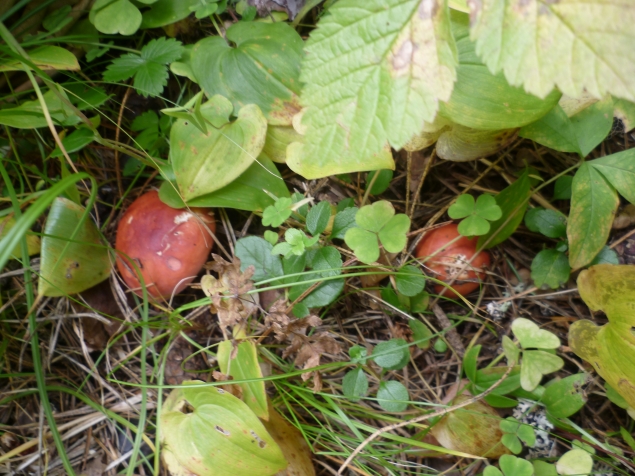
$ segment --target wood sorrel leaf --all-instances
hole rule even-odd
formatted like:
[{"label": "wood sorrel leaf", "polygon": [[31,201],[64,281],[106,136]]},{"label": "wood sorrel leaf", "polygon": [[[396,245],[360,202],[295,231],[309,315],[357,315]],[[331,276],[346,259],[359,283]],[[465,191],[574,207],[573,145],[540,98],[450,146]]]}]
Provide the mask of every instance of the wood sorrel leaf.
[{"label": "wood sorrel leaf", "polygon": [[67,199],[59,197],[52,204],[44,230],[45,235],[41,244],[41,275],[38,293],[43,296],[60,296],[77,293],[85,290],[108,278],[111,267],[107,249],[102,243],[100,234],[85,208]]},{"label": "wood sorrel leaf", "polygon": [[524,349],[536,348],[541,349],[557,349],[560,345],[560,341],[557,336],[550,332],[539,328],[537,324],[525,318],[516,318],[512,324],[512,330]]},{"label": "wood sorrel leaf", "polygon": [[[337,173],[363,170],[393,169],[395,164],[371,162],[388,143],[395,149],[400,149],[416,134],[422,130],[425,121],[432,122],[440,102],[449,100],[456,74],[457,53],[451,31],[447,3],[440,0],[370,0],[363,2],[344,0],[334,4],[320,21],[308,40],[300,78],[305,85],[301,96],[306,108],[302,123],[307,127],[305,142],[299,155],[299,163],[291,167],[309,179]],[[338,164],[335,172],[332,164]]]},{"label": "wood sorrel leaf", "polygon": [[218,387],[201,386],[202,382],[191,381],[172,391],[161,411],[161,440],[164,446],[163,450],[172,455],[187,470],[200,476],[252,476],[257,473],[265,476],[272,475],[286,467],[287,463],[280,448],[264,427],[258,418],[244,402]]},{"label": "wood sorrel leaf", "polygon": [[[172,127],[170,135],[170,157],[179,188],[186,201],[217,191],[227,185],[247,170],[259,154],[264,144],[267,125],[266,120],[256,105],[247,105],[240,110],[236,121],[217,128],[209,126],[206,135],[192,124],[180,118]],[[216,96],[200,108],[203,116],[213,124],[216,113],[216,104],[228,102],[221,96]]]},{"label": "wood sorrel leaf", "polygon": [[600,376],[627,401],[631,407],[635,407],[635,336],[632,329],[635,324],[635,316],[633,309],[635,302],[635,269],[629,265],[612,265],[604,264],[593,266],[581,272],[577,281],[580,295],[592,311],[604,311],[610,321],[601,327],[588,320],[579,320],[572,324],[569,333],[569,345],[578,356],[591,363]]},{"label": "wood sorrel leaf", "polygon": [[521,367],[521,385],[524,390],[532,391],[537,387],[541,380],[543,375],[557,371],[564,365],[564,361],[558,356],[545,351],[537,350],[523,351]]},{"label": "wood sorrel leaf", "polygon": [[574,0],[566,2],[551,2],[540,0],[487,0],[480,2],[469,0],[472,21],[471,38],[477,42],[477,52],[494,74],[502,70],[509,83],[516,86],[523,85],[526,91],[544,98],[556,87],[571,97],[580,97],[585,89],[595,98],[602,98],[606,92],[635,102],[635,55],[630,47],[632,27],[635,22],[635,8],[631,3],[618,0],[588,2],[584,0]]}]

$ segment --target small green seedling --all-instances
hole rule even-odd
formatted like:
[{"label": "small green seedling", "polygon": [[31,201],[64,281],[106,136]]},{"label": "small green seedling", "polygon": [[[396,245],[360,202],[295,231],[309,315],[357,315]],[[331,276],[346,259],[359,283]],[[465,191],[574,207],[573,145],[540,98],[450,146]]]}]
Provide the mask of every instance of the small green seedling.
[{"label": "small green seedling", "polygon": [[380,255],[379,244],[381,243],[386,251],[392,253],[397,253],[403,250],[407,241],[406,233],[410,227],[410,219],[404,214],[395,214],[395,210],[390,202],[383,200],[363,207],[358,211],[355,217],[357,227],[351,228],[347,231],[344,238],[347,245],[352,249],[359,261],[368,264],[376,262]]},{"label": "small green seedling", "polygon": [[[560,346],[560,341],[557,336],[548,331],[541,329],[533,322],[524,318],[517,318],[512,324],[512,331],[519,341],[522,350],[521,373],[521,387],[527,391],[533,391],[539,384],[543,375],[557,371],[564,365],[564,361],[553,352]],[[503,346],[507,356],[512,359],[518,359],[518,355],[511,349],[512,345],[504,340]]]},{"label": "small green seedling", "polygon": [[533,476],[534,472],[532,464],[527,460],[510,455],[502,455],[499,461],[500,470],[493,466],[488,466],[484,472],[484,476]]},{"label": "small green seedling", "polygon": [[293,254],[297,256],[302,255],[309,248],[316,244],[319,240],[319,236],[314,237],[310,237],[300,230],[294,228],[290,228],[285,233],[285,242],[277,244],[274,246],[271,252],[273,254],[278,254],[282,255],[286,258],[290,257]]},{"label": "small green seedling", "polygon": [[280,227],[285,221],[291,217],[293,203],[291,198],[285,197],[277,198],[273,205],[269,206],[263,211],[262,222],[264,226]]},{"label": "small green seedling", "polygon": [[468,237],[486,235],[490,230],[490,222],[498,220],[502,217],[502,209],[498,206],[494,197],[488,194],[480,195],[475,201],[472,195],[466,194],[459,196],[454,203],[448,210],[448,215],[454,219],[463,219],[458,226],[458,230],[461,235]]},{"label": "small green seedling", "polygon": [[522,450],[522,443],[529,447],[533,447],[536,442],[536,436],[532,426],[522,423],[513,417],[509,417],[506,419],[501,421],[499,425],[503,434],[501,441],[512,453],[519,454]]}]

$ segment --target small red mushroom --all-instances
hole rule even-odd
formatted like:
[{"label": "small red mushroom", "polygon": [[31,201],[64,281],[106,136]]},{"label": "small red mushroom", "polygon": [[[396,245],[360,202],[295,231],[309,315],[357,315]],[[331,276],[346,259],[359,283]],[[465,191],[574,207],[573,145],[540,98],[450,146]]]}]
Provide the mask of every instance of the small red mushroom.
[{"label": "small red mushroom", "polygon": [[141,285],[131,259],[140,270],[149,294],[156,298],[167,298],[182,291],[195,277],[209,258],[213,243],[212,234],[216,231],[212,210],[202,208],[174,209],[161,201],[156,191],[151,191],[141,196],[131,204],[119,223],[116,240],[117,258],[117,267],[126,284],[135,290],[138,295],[142,294]]},{"label": "small red mushroom", "polygon": [[[424,265],[429,271],[433,277],[447,283],[454,280],[451,290],[440,284],[434,286],[435,292],[440,293],[445,289],[444,296],[457,298],[459,294],[464,296],[479,288],[481,280],[486,276],[482,268],[489,266],[490,262],[490,254],[486,251],[482,251],[475,257],[477,245],[477,240],[464,237],[459,234],[457,224],[450,223],[427,233],[418,245],[416,251],[416,257],[424,259],[432,255],[432,257],[424,261]],[[471,262],[463,272],[459,274],[459,272],[471,259]]]}]

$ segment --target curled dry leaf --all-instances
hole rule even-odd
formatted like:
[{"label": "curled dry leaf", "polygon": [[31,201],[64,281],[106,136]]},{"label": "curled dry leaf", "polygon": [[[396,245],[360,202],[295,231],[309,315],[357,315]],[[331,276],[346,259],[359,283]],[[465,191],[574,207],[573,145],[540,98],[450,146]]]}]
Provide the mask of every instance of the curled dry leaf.
[{"label": "curled dry leaf", "polygon": [[223,329],[240,324],[258,309],[256,295],[245,294],[254,287],[251,278],[255,271],[253,266],[249,266],[244,272],[240,272],[240,260],[236,257],[232,262],[228,262],[218,255],[212,253],[213,261],[205,266],[209,269],[218,273],[218,279],[208,274],[201,279],[201,286],[205,294],[212,300],[211,311],[218,314],[219,322]]},{"label": "curled dry leaf", "polygon": [[[287,304],[285,300],[280,299],[271,306],[269,313],[265,318],[265,324],[272,329],[278,341],[287,341],[291,344],[284,350],[283,358],[296,353],[295,365],[307,369],[319,366],[321,356],[326,353],[336,354],[340,352],[341,348],[334,338],[326,332],[318,332],[307,337],[307,327],[316,327],[321,325],[321,319],[313,314],[300,319],[289,316],[286,312]],[[302,377],[306,382],[312,375],[314,383],[313,389],[317,392],[321,390],[321,378],[318,371],[302,373]]]}]

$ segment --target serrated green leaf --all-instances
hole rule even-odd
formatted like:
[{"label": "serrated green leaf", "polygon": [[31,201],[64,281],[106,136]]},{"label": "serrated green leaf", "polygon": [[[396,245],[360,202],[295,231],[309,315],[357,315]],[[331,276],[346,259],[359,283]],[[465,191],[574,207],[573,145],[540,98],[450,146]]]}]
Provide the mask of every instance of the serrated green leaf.
[{"label": "serrated green leaf", "polygon": [[440,114],[463,126],[481,130],[497,130],[521,127],[537,120],[548,112],[558,101],[561,95],[560,91],[553,91],[544,100],[525,92],[519,87],[510,86],[502,73],[492,75],[487,67],[477,55],[475,44],[469,39],[469,18],[467,14],[451,11],[452,29],[459,53],[459,64],[457,70],[457,80],[449,101],[441,103]]},{"label": "serrated green leaf", "polygon": [[262,373],[258,360],[256,345],[253,341],[243,341],[239,343],[234,348],[234,343],[228,339],[220,343],[218,347],[217,355],[220,371],[224,374],[233,377],[234,380],[253,380],[253,381],[237,384],[242,388],[243,394],[242,399],[257,416],[262,419],[268,420],[269,416],[266,391]]},{"label": "serrated green leaf", "polygon": [[412,297],[417,295],[423,291],[426,281],[421,269],[411,265],[406,265],[399,269],[395,277],[395,281],[398,291],[405,296]]},{"label": "serrated green leaf", "polygon": [[490,231],[479,237],[478,244],[479,249],[487,240],[490,240],[485,248],[490,248],[499,244],[511,236],[522,221],[531,193],[528,169],[525,170],[518,179],[502,191],[495,197],[497,205],[502,209],[502,217],[491,224]]},{"label": "serrated green leaf", "polygon": [[111,266],[107,249],[103,244],[98,230],[85,208],[67,199],[59,197],[53,202],[46,221],[41,247],[40,282],[38,288],[38,295],[53,297],[81,292],[109,278]]},{"label": "serrated green leaf", "polygon": [[383,409],[388,412],[402,412],[408,407],[409,397],[408,391],[404,385],[397,381],[390,380],[388,381],[382,381],[377,392],[377,402],[381,407]]},{"label": "serrated green leaf", "polygon": [[521,366],[521,385],[524,390],[528,391],[532,391],[537,387],[541,380],[542,376],[559,370],[564,365],[564,361],[559,357],[553,354],[539,350],[532,350],[528,351],[524,351]]},{"label": "serrated green leaf", "polygon": [[629,406],[635,407],[635,338],[632,329],[635,324],[635,319],[632,311],[635,292],[635,269],[630,265],[603,265],[594,266],[581,272],[577,280],[579,294],[592,311],[605,311],[609,322],[603,326],[598,326],[588,320],[579,320],[573,323],[569,332],[569,345],[575,354],[592,364],[600,376],[625,399]]},{"label": "serrated green leaf", "polygon": [[630,49],[632,26],[635,22],[635,10],[634,5],[617,0],[589,3],[582,0],[552,3],[540,0],[488,0],[471,4],[471,38],[477,42],[477,52],[494,75],[502,70],[510,84],[516,86],[523,85],[526,91],[543,98],[556,87],[571,97],[579,97],[585,89],[594,97],[603,98],[606,92],[635,102],[635,57]]},{"label": "serrated green leaf", "polygon": [[410,227],[410,220],[406,214],[397,214],[390,219],[383,228],[379,231],[378,236],[385,250],[391,253],[397,253],[402,251],[405,247],[407,242],[407,238],[406,234]]},{"label": "serrated green leaf", "polygon": [[284,275],[282,264],[279,256],[270,254],[273,246],[268,242],[262,238],[255,236],[251,236],[239,239],[236,243],[235,254],[241,261],[241,271],[245,271],[250,266],[254,266],[255,272],[252,278],[256,282],[266,279],[278,277]]},{"label": "serrated green leaf", "polygon": [[567,452],[563,455],[560,458],[556,463],[556,467],[558,474],[563,476],[567,475],[587,475],[591,473],[593,469],[593,460],[591,456],[588,452],[581,449],[574,449]]},{"label": "serrated green leaf", "polygon": [[615,213],[619,204],[617,193],[600,173],[589,163],[584,163],[573,177],[571,207],[567,228],[567,235],[569,243],[569,261],[571,268],[576,269],[584,266],[591,262],[600,251],[607,241]]},{"label": "serrated green leaf", "polygon": [[367,395],[369,385],[367,376],[361,368],[357,368],[346,373],[342,381],[342,390],[344,395],[349,398],[350,401],[355,402]]},{"label": "serrated green leaf", "polygon": [[609,183],[623,196],[630,202],[635,204],[635,150],[631,149],[593,160],[587,163],[600,172]]},{"label": "serrated green leaf", "polygon": [[238,22],[226,30],[226,38],[236,46],[230,46],[224,38],[217,36],[208,37],[198,42],[192,52],[191,67],[197,81],[209,96],[220,94],[228,98],[233,104],[236,110],[250,104],[255,104],[260,108],[270,124],[279,125],[291,125],[292,117],[300,111],[298,95],[300,90],[299,76],[303,42],[297,32],[287,24],[281,22],[275,23],[248,23]]},{"label": "serrated green leaf", "polygon": [[316,237],[325,230],[331,217],[331,205],[326,201],[322,201],[310,209],[306,217],[306,223],[307,231]]},{"label": "serrated green leaf", "polygon": [[555,289],[566,283],[569,278],[571,270],[567,257],[564,253],[554,249],[546,249],[539,252],[532,261],[531,266],[531,276],[535,285],[540,288],[545,284],[551,288]]},{"label": "serrated green leaf", "polygon": [[[273,475],[288,465],[278,445],[266,430],[258,418],[243,401],[218,387],[201,386],[202,382],[185,382],[182,386],[172,391],[161,410],[161,439],[164,444],[163,452],[167,452],[189,472],[203,476],[251,476],[256,473],[265,476]],[[240,465],[236,465],[236,461],[240,461]]]},{"label": "serrated green leaf", "polygon": [[311,33],[302,66],[301,81],[305,83],[301,98],[307,109],[302,120],[308,131],[300,156],[303,176],[312,178],[328,174],[362,170],[393,169],[393,163],[368,162],[379,155],[387,142],[398,150],[423,128],[424,121],[433,121],[439,102],[449,100],[455,78],[456,50],[450,27],[449,11],[445,2],[434,0],[427,3],[416,0],[372,0],[361,3],[354,0],[343,0],[333,5]]},{"label": "serrated green leaf", "polygon": [[[256,105],[248,105],[238,112],[237,120],[218,129],[211,127],[206,135],[186,121],[179,118],[172,127],[170,135],[170,158],[179,188],[186,201],[212,193],[222,188],[234,180],[249,168],[261,151],[263,146],[267,127],[266,120]],[[220,96],[216,96],[202,107],[203,114],[212,107],[215,101],[226,100]]]},{"label": "serrated green leaf", "polygon": [[374,349],[371,357],[377,365],[387,370],[400,370],[408,363],[410,355],[407,342],[400,338],[399,338],[379,343]]},{"label": "serrated green leaf", "polygon": [[167,84],[168,74],[167,64],[179,59],[184,51],[181,42],[164,37],[160,37],[149,42],[142,48],[140,55],[132,53],[125,54],[114,60],[107,68],[104,74],[104,80],[113,82],[122,81],[134,76],[134,88],[143,96],[158,96]]},{"label": "serrated green leaf", "polygon": [[525,224],[529,230],[540,233],[549,238],[562,238],[566,236],[566,216],[558,211],[537,207],[527,211],[525,218]]}]

